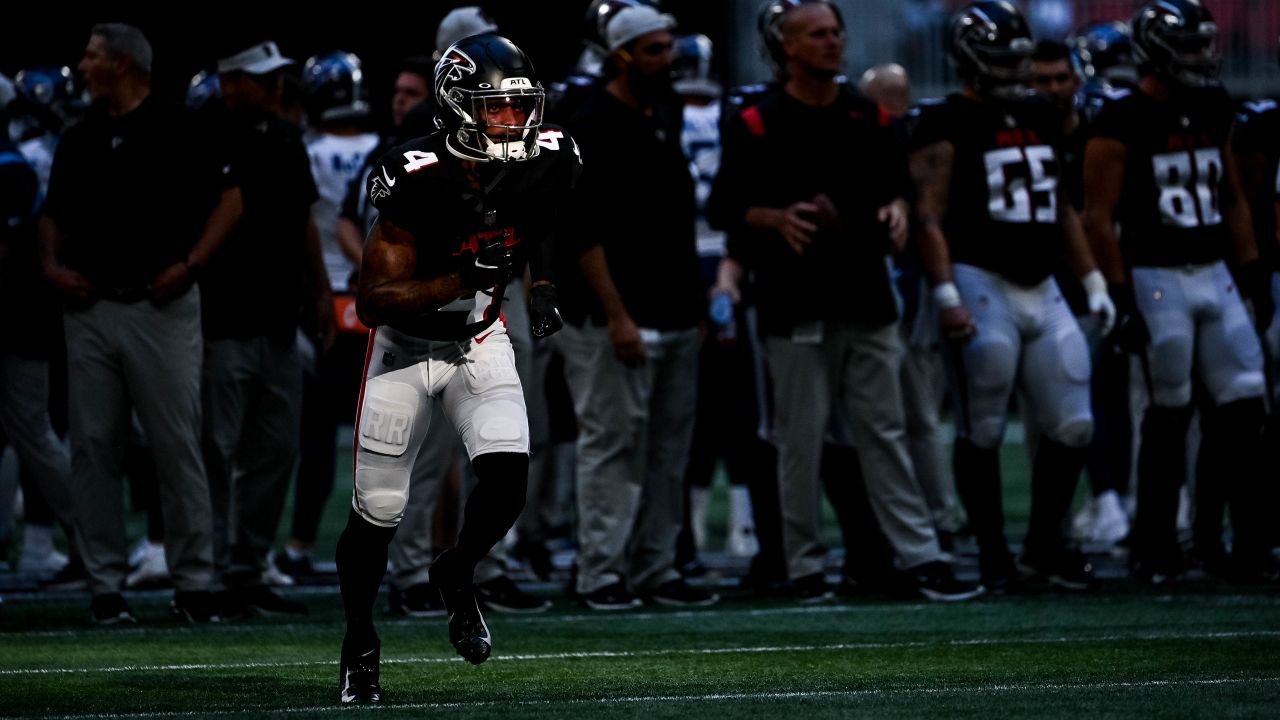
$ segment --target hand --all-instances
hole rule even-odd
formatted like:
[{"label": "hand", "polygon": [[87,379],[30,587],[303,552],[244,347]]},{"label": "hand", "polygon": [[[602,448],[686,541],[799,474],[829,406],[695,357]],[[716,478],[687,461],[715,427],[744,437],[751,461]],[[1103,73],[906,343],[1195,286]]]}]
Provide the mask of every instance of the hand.
[{"label": "hand", "polygon": [[476,253],[473,264],[465,267],[460,271],[460,278],[464,287],[475,290],[482,290],[505,284],[513,277],[516,263],[512,248],[505,245],[505,235],[482,244]]},{"label": "hand", "polygon": [[1111,331],[1115,324],[1117,311],[1116,306],[1109,294],[1105,280],[1101,272],[1095,269],[1086,274],[1081,280],[1083,286],[1087,294],[1087,301],[1089,312],[1100,320],[1101,326],[1101,333],[1104,337]]},{"label": "hand", "polygon": [[1109,340],[1110,344],[1117,350],[1122,352],[1136,354],[1144,351],[1150,340],[1150,333],[1145,321],[1137,307],[1131,290],[1127,285],[1116,285],[1109,286],[1109,293],[1116,310],[1116,319]]},{"label": "hand", "polygon": [[939,310],[939,320],[943,336],[947,340],[955,342],[966,342],[977,334],[977,329],[968,310],[962,304],[952,307]]},{"label": "hand", "polygon": [[557,295],[555,286],[549,283],[534,285],[530,290],[529,306],[532,335],[536,338],[548,337],[563,328],[563,321],[557,306]]},{"label": "hand", "polygon": [[157,275],[148,286],[151,302],[157,306],[162,306],[175,299],[191,287],[193,280],[185,262],[178,262],[170,266]]},{"label": "hand", "polygon": [[803,201],[795,203],[787,208],[777,212],[774,219],[774,228],[798,255],[804,255],[808,247],[812,242],[812,236],[818,229],[818,225],[806,218],[813,217],[819,213],[819,207],[813,203]]},{"label": "hand", "polygon": [[1242,266],[1239,271],[1242,294],[1252,305],[1254,325],[1259,335],[1265,334],[1276,312],[1275,302],[1271,292],[1271,273],[1261,260],[1253,260]]},{"label": "hand", "polygon": [[906,203],[901,200],[896,200],[878,209],[877,217],[878,221],[887,224],[890,239],[894,252],[900,252],[905,249],[909,226]]},{"label": "hand", "polygon": [[646,349],[637,327],[628,314],[619,318],[610,320],[608,324],[608,333],[617,359],[628,367],[638,367],[644,364],[646,357]]},{"label": "hand", "polygon": [[76,301],[85,301],[92,300],[96,295],[96,291],[92,284],[80,273],[64,266],[60,265],[45,271],[46,278],[55,289],[66,299]]}]

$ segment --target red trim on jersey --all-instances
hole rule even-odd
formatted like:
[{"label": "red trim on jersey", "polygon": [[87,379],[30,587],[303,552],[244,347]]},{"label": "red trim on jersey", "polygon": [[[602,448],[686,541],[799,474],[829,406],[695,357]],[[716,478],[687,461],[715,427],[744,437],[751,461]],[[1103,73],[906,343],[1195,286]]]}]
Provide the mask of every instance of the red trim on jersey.
[{"label": "red trim on jersey", "polygon": [[359,448],[359,437],[361,417],[361,413],[367,380],[367,376],[375,346],[376,328],[369,330],[365,361],[363,365],[362,378],[358,396],[357,411],[355,418],[355,431],[353,435],[353,484],[357,465],[356,458]]},{"label": "red trim on jersey", "polygon": [[765,128],[762,116],[758,108],[753,106],[742,111],[741,116],[751,134],[760,137],[765,137]]},{"label": "red trim on jersey", "polygon": [[892,124],[893,118],[887,110],[883,107],[878,106],[879,113],[878,116],[879,127],[886,128]]}]

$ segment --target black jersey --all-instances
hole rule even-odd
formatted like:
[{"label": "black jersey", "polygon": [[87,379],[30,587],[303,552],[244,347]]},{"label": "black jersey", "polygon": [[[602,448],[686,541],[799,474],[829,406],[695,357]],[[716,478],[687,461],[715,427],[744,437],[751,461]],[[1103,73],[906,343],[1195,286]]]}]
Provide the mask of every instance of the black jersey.
[{"label": "black jersey", "polygon": [[1243,155],[1259,154],[1263,160],[1262,176],[1254,194],[1249,199],[1253,216],[1253,225],[1259,253],[1273,269],[1280,269],[1280,248],[1276,247],[1276,223],[1275,206],[1280,194],[1280,105],[1274,100],[1260,100],[1245,103],[1237,114],[1232,143],[1234,152]]},{"label": "black jersey", "polygon": [[917,116],[909,145],[914,151],[945,140],[955,148],[947,206],[942,228],[947,238],[952,261],[980,267],[1022,286],[1035,286],[1050,276],[1061,261],[1063,244],[1058,218],[1059,149],[1062,144],[1061,115],[1050,103],[1034,95],[1011,103],[982,102],[955,93],[940,101],[926,102],[911,112]]},{"label": "black jersey", "polygon": [[1223,177],[1223,155],[1234,112],[1226,92],[1218,88],[1180,94],[1169,101],[1160,101],[1141,91],[1119,91],[1099,112],[1092,128],[1092,137],[1116,139],[1125,145],[1125,174],[1118,212],[1125,254],[1131,266],[1166,267],[1209,263],[1223,258],[1227,229],[1218,204]]},{"label": "black jersey", "polygon": [[[534,278],[543,279],[550,264],[543,260],[559,217],[581,170],[580,150],[568,133],[559,127],[544,125],[538,135],[538,155],[525,161],[478,163],[479,181],[469,178],[462,161],[447,149],[443,132],[418,138],[390,149],[374,166],[368,181],[369,198],[379,212],[379,221],[385,220],[412,234],[416,241],[416,280],[442,276],[473,264],[480,245],[500,238],[513,249],[519,263],[529,260]],[[420,338],[454,340],[472,336],[497,319],[501,301],[492,297],[480,322],[471,316],[477,311],[475,296],[467,295],[408,325],[396,325],[397,329]]]}]

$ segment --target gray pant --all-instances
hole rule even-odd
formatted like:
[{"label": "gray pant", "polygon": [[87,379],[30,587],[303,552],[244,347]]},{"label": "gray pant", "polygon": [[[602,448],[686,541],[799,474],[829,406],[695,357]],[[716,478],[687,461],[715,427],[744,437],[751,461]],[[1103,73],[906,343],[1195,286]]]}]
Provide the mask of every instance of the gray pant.
[{"label": "gray pant", "polygon": [[[941,431],[941,405],[947,391],[947,375],[945,358],[938,344],[936,315],[933,310],[922,307],[910,336],[906,337],[907,351],[904,355],[901,372],[901,386],[905,417],[908,449],[916,475],[937,530],[953,532],[959,528],[959,507],[945,443]],[[925,324],[936,330],[924,338],[919,326]]]},{"label": "gray pant", "polygon": [[698,338],[696,329],[660,332],[646,340],[647,362],[640,368],[627,368],[616,359],[606,328],[587,325],[580,329],[567,325],[558,339],[564,352],[566,376],[580,426],[576,477],[579,530],[577,592],[587,594],[621,580],[640,593],[679,577],[675,563],[675,541],[682,524],[684,495],[683,482],[695,417]]},{"label": "gray pant", "polygon": [[213,509],[214,555],[216,568],[224,574],[228,585],[261,585],[268,553],[273,544],[298,453],[301,412],[302,372],[299,350],[292,335],[285,340],[257,337],[243,340],[225,339],[208,342],[204,362],[204,458],[208,475]]},{"label": "gray pant", "polygon": [[49,363],[42,359],[27,357],[8,351],[0,351],[0,426],[24,467],[33,474],[42,495],[59,520],[69,529],[75,526],[70,486],[71,464],[69,451],[53,431],[49,414]]},{"label": "gray pant", "polygon": [[177,590],[207,590],[212,576],[211,511],[209,488],[200,450],[201,422],[200,388],[203,344],[201,336],[199,292],[194,289],[159,309],[147,301],[126,304],[100,300],[86,309],[64,313],[68,357],[70,434],[72,446],[72,480],[78,540],[93,594],[119,592],[128,570],[122,494],[122,458],[130,427],[130,409],[135,410],[150,442],[158,474],[169,571]]},{"label": "gray pant", "polygon": [[765,348],[773,382],[775,437],[779,455],[779,490],[783,520],[783,536],[789,575],[794,579],[823,572],[826,550],[822,540],[823,529],[820,466],[823,443],[833,402],[842,404],[849,424],[850,438],[859,455],[870,504],[902,567],[910,567],[942,558],[933,524],[907,452],[899,374],[903,351],[896,323],[882,326],[828,325],[820,342],[795,342],[790,338],[766,337]]}]

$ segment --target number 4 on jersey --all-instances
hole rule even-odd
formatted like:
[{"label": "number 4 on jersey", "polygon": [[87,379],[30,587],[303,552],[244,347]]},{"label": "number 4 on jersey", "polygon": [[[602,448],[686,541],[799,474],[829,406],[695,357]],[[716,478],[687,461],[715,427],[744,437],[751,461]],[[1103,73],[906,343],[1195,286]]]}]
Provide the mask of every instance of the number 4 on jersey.
[{"label": "number 4 on jersey", "polygon": [[559,140],[564,137],[562,132],[558,130],[548,130],[540,132],[537,137],[537,144],[550,150],[559,150]]},{"label": "number 4 on jersey", "polygon": [[437,163],[438,159],[435,153],[418,151],[408,151],[404,153],[404,158],[410,162],[403,166],[403,170],[407,173],[414,173],[424,168]]}]

